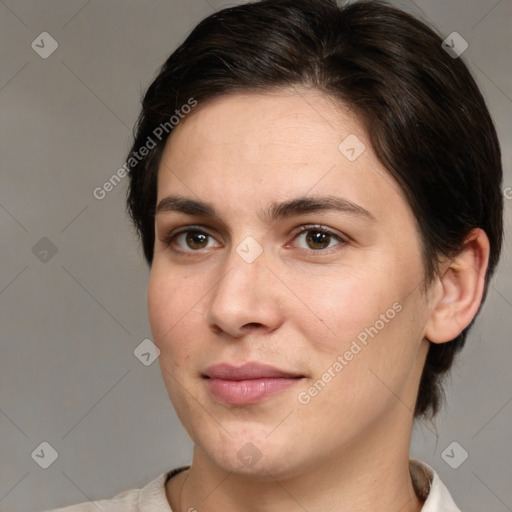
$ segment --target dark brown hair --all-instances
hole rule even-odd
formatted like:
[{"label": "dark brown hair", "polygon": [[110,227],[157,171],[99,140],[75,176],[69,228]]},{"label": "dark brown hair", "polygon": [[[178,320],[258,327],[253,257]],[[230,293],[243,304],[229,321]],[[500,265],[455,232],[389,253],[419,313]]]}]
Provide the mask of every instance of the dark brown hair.
[{"label": "dark brown hair", "polygon": [[[146,261],[151,265],[154,245],[154,213],[157,194],[157,174],[162,150],[173,127],[171,122],[192,99],[201,105],[219,96],[235,92],[259,92],[297,86],[311,87],[337,99],[352,110],[364,124],[374,152],[401,188],[416,218],[422,242],[426,283],[434,276],[439,257],[457,254],[471,228],[481,227],[488,235],[491,249],[486,285],[498,262],[502,239],[501,155],[495,128],[479,89],[462,60],[449,55],[442,46],[442,39],[427,25],[402,11],[379,1],[360,1],[340,7],[332,0],[262,0],[222,10],[203,20],[167,60],[145,94],[130,156],[131,164],[128,209],[141,238]],[[414,416],[435,416],[443,399],[442,377],[452,365],[455,355],[464,345],[469,327],[449,343],[431,344],[421,380]],[[152,147],[143,158],[139,154],[141,147]]]}]

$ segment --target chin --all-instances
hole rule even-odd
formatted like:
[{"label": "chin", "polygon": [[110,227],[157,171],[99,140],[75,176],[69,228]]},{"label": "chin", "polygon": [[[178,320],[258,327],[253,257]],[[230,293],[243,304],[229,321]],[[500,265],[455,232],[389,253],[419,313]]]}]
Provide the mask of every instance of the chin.
[{"label": "chin", "polygon": [[[300,474],[306,470],[308,465],[299,452],[296,443],[296,436],[282,437],[276,435],[274,439],[266,438],[267,432],[263,435],[257,435],[245,427],[246,435],[229,437],[225,432],[222,440],[202,439],[196,445],[195,450],[199,450],[211,463],[227,472],[246,477],[252,480],[269,481],[281,480],[291,478]],[[308,458],[304,455],[304,459]]]}]

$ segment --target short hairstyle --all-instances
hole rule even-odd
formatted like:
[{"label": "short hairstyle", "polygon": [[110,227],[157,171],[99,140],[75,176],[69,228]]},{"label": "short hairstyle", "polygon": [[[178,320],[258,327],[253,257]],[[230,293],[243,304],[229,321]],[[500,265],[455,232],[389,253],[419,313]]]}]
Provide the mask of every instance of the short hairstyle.
[{"label": "short hairstyle", "polygon": [[[339,7],[334,0],[261,0],[218,11],[200,22],[164,64],[145,94],[129,158],[151,140],[153,147],[145,157],[132,161],[127,202],[129,212],[140,236],[146,261],[151,265],[155,241],[154,218],[157,194],[157,173],[165,142],[172,131],[168,120],[192,99],[200,104],[230,93],[259,93],[299,86],[320,91],[349,108],[362,122],[374,152],[401,189],[415,217],[420,234],[426,285],[435,276],[440,257],[457,254],[472,228],[482,228],[490,240],[490,255],[484,298],[501,250],[503,214],[501,152],[495,128],[479,89],[464,63],[443,49],[441,37],[423,22],[404,12],[381,1],[363,0]],[[444,400],[442,380],[463,345],[472,323],[451,342],[430,345],[419,388],[413,417],[434,418]]]}]

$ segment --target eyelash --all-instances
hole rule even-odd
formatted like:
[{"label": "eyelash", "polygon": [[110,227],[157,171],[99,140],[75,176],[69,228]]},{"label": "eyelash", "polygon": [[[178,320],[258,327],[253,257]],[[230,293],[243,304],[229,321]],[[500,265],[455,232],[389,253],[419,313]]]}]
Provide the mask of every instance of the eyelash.
[{"label": "eyelash", "polygon": [[[315,253],[325,252],[329,251],[338,245],[345,245],[348,243],[348,239],[343,237],[327,228],[321,225],[305,225],[292,232],[293,240],[297,239],[301,235],[313,231],[327,235],[339,242],[336,246],[319,249],[307,249],[301,248],[302,250],[306,250]],[[194,232],[205,235],[208,237],[213,238],[213,236],[211,235],[200,226],[186,226],[188,227],[177,232],[173,232],[165,236],[162,241],[166,246],[171,247],[178,237],[187,233]],[[187,250],[179,248],[175,252],[188,253],[194,253],[201,252],[203,249],[192,250],[194,249]]]}]

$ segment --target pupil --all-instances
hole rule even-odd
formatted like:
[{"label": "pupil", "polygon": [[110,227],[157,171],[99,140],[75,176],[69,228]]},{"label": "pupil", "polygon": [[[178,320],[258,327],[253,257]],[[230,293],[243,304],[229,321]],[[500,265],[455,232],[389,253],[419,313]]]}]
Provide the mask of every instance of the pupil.
[{"label": "pupil", "polygon": [[187,243],[190,247],[194,248],[198,248],[198,246],[201,246],[206,243],[206,235],[199,232],[190,232],[187,236]]},{"label": "pupil", "polygon": [[[329,240],[330,235],[327,234],[319,231],[312,231],[310,232],[309,233],[307,239],[309,240],[307,241],[312,243],[312,245],[317,245],[317,247],[312,247],[317,249],[320,248],[324,248],[328,246]],[[322,245],[319,248],[318,245]]]}]

